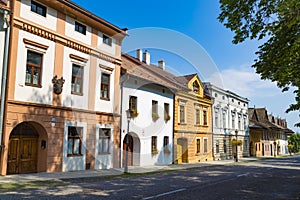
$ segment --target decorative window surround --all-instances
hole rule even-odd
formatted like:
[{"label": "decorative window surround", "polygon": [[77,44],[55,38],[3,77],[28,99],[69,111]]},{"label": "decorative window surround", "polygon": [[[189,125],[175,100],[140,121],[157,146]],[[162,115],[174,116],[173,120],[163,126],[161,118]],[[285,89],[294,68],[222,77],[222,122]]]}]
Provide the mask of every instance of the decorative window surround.
[{"label": "decorative window surround", "polygon": [[25,47],[28,49],[30,49],[34,51],[37,51],[41,53],[45,54],[47,50],[49,47],[49,46],[38,43],[24,38],[23,41],[25,43]]}]

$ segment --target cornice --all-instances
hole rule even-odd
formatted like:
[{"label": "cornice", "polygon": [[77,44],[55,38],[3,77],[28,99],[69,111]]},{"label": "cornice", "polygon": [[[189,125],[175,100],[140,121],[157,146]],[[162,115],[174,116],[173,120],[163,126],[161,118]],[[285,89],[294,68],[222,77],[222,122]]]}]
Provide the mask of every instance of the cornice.
[{"label": "cornice", "polygon": [[112,63],[120,65],[121,63],[121,59],[119,58],[114,57],[111,55],[106,54],[97,49],[89,47],[89,46],[74,41],[51,30],[46,29],[33,24],[32,22],[28,22],[23,19],[22,19],[15,17],[14,20],[14,25],[15,27],[25,31],[52,41],[57,42],[55,43],[60,43],[65,46],[76,50],[90,55]]}]

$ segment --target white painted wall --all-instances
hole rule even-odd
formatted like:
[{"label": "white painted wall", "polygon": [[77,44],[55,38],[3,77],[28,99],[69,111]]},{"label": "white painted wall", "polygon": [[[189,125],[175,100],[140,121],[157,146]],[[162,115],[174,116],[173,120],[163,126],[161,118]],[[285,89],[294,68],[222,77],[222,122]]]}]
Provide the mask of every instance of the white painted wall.
[{"label": "white painted wall", "polygon": [[[56,30],[57,16],[57,11],[51,8],[46,6],[47,8],[47,12],[46,17],[40,15],[31,11],[31,0],[21,0],[21,7],[20,16],[35,23],[43,26],[48,28],[52,30]],[[43,5],[42,3],[38,1],[38,3],[39,3]]]},{"label": "white painted wall", "polygon": [[[122,123],[122,139],[121,137],[122,148],[123,150],[123,143],[125,136],[127,132],[127,124],[126,111],[129,107],[129,96],[136,96],[138,100],[137,101],[137,106],[138,116],[130,121],[130,126],[129,131],[137,134],[140,140],[140,157],[134,159],[139,159],[140,166],[159,165],[166,165],[172,163],[173,141],[173,94],[165,92],[167,93],[163,94],[162,91],[162,87],[158,86],[154,86],[152,90],[147,90],[140,88],[144,83],[139,80],[137,85],[134,84],[134,80],[130,80],[129,83],[125,84],[123,88]],[[158,101],[158,113],[160,117],[155,123],[152,119],[152,100]],[[157,136],[157,148],[159,152],[156,156],[152,156],[151,149],[151,136]],[[169,150],[172,152],[169,154],[164,154],[163,149],[163,140],[164,136],[169,136]],[[170,121],[165,122],[164,117],[164,103],[169,103],[169,114],[171,117]]]},{"label": "white painted wall", "polygon": [[[86,160],[86,141],[87,123],[85,122],[79,122],[75,123],[75,122],[66,121],[64,127],[64,131],[63,150],[63,159],[62,170],[63,172],[70,171],[74,171],[85,170]],[[82,144],[82,148],[81,150],[82,156],[78,156],[70,157],[67,156],[68,144],[68,127],[71,126],[83,127]]]},{"label": "white painted wall", "polygon": [[73,54],[81,57],[87,59],[89,59],[89,55],[75,50],[67,47],[65,47],[64,50],[64,63],[62,67],[63,67],[63,77],[65,81],[63,88],[62,96],[63,106],[82,109],[88,109],[89,80],[89,76],[90,62],[89,60],[85,63],[76,62],[76,64],[82,65],[84,67],[83,94],[82,96],[80,95],[71,94],[71,85],[72,69],[72,65],[74,61],[70,58],[70,54]]},{"label": "white painted wall", "polygon": [[[95,164],[94,169],[108,169],[113,167],[113,145],[114,138],[113,137],[114,133],[113,124],[97,124],[96,127],[96,137],[95,142],[96,140],[95,147]],[[99,154],[99,131],[100,128],[109,128],[111,131],[110,144],[109,142],[110,152],[109,154]]]},{"label": "white painted wall", "polygon": [[[21,101],[38,103],[47,104],[52,104],[52,95],[53,87],[52,82],[54,66],[55,48],[55,43],[51,41],[24,31],[20,30],[19,35],[17,60],[16,75],[15,73],[16,78],[15,87],[15,100]],[[45,45],[49,47],[43,55],[42,80],[42,86],[41,88],[29,86],[25,85],[26,62],[27,58],[27,49],[23,40],[24,38]],[[37,47],[33,50],[41,53]]]},{"label": "white painted wall", "polygon": [[73,39],[81,42],[82,43],[89,45],[91,45],[91,27],[87,26],[87,25],[80,21],[77,21],[81,24],[85,25],[86,27],[86,35],[80,33],[76,31],[75,30],[75,19],[72,18],[68,16],[66,16],[66,21],[65,32],[66,36],[73,38]]},{"label": "white painted wall", "polygon": [[103,42],[103,33],[99,31],[98,34],[98,49],[99,49],[105,52],[109,53],[113,55],[116,55],[116,41],[113,37],[112,40],[112,45],[110,46],[104,43]]},{"label": "white painted wall", "polygon": [[[98,59],[97,63],[96,82],[96,86],[94,87],[89,88],[91,89],[95,89],[95,95],[96,93],[95,100],[95,110],[98,111],[104,112],[111,113],[113,112],[114,98],[114,92],[115,74],[115,70],[111,71],[107,70],[104,69],[99,67],[100,64],[111,68],[115,69],[114,63],[113,65],[112,63],[102,60]],[[100,99],[101,91],[101,77],[102,73],[110,74],[110,101]]]}]

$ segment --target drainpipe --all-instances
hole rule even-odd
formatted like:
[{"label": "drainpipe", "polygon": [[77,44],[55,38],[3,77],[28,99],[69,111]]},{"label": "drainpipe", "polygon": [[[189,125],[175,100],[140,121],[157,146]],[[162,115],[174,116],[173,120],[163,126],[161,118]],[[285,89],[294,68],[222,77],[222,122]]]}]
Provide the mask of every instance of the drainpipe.
[{"label": "drainpipe", "polygon": [[8,54],[10,35],[10,25],[6,18],[6,17],[9,13],[9,12],[5,10],[3,13],[4,16],[3,16],[7,27],[5,31],[5,38],[4,49],[3,64],[2,75],[1,84],[2,82],[1,89],[1,98],[0,117],[0,150],[2,151],[4,147],[2,139],[4,130],[3,123],[4,125],[4,113],[5,109],[6,91],[7,74],[8,62]]}]

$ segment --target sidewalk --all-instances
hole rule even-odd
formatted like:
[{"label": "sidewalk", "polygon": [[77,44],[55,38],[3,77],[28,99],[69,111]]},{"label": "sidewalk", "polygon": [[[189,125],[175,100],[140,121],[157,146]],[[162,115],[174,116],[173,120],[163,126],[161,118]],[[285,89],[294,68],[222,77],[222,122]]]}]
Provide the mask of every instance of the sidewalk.
[{"label": "sidewalk", "polygon": [[[96,170],[77,171],[69,172],[53,172],[49,173],[45,172],[41,173],[27,174],[14,175],[0,176],[0,183],[17,182],[43,181],[48,181],[53,180],[57,181],[65,179],[70,179],[96,177],[100,177],[115,176],[120,175],[124,173],[123,167],[118,169]],[[228,165],[234,163],[234,160],[222,160],[220,161],[210,161],[198,163],[192,163],[174,164],[166,166],[142,166],[144,167],[136,166],[129,166],[129,173],[145,173],[159,171],[181,170],[184,169],[195,168],[209,166]],[[242,162],[246,162],[258,160],[258,158],[240,158],[239,161]]]}]

